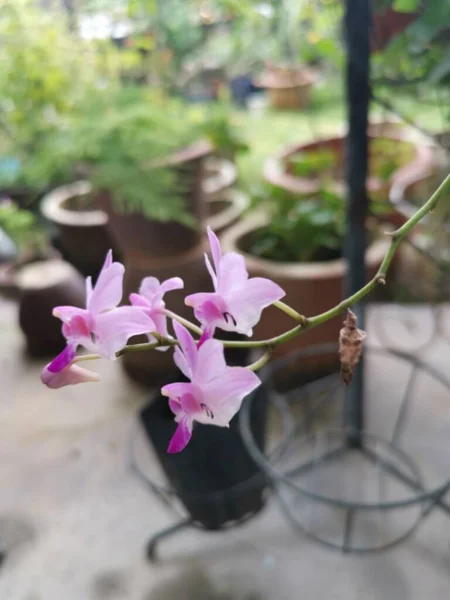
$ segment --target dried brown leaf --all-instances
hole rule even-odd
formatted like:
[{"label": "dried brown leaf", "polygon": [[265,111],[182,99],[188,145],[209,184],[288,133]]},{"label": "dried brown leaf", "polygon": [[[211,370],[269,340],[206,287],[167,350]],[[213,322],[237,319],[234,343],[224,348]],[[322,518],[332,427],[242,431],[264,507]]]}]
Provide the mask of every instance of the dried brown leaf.
[{"label": "dried brown leaf", "polygon": [[363,342],[366,336],[366,332],[357,328],[357,316],[350,310],[348,310],[346,318],[340,331],[339,340],[339,353],[341,365],[341,378],[346,386],[351,382],[356,367],[360,359],[363,348]]}]

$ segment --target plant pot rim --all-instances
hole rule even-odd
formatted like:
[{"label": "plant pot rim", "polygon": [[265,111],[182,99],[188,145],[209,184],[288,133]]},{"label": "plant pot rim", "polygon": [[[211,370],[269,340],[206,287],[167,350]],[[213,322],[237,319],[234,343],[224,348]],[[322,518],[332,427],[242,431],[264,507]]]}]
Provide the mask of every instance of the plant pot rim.
[{"label": "plant pot rim", "polygon": [[237,178],[237,166],[231,161],[226,159],[215,157],[207,157],[205,165],[205,170],[215,171],[215,173],[208,177],[206,177],[202,184],[204,194],[210,199],[213,199],[213,197],[219,195],[236,182]]},{"label": "plant pot rim", "polygon": [[[264,271],[268,277],[277,280],[281,278],[292,279],[317,279],[340,278],[344,276],[347,269],[346,260],[343,258],[327,261],[307,262],[303,263],[281,262],[260,258],[242,250],[238,245],[243,236],[263,227],[269,223],[270,218],[268,214],[262,211],[251,213],[237,224],[226,231],[221,238],[223,252],[238,252],[243,255],[250,271]],[[376,238],[369,246],[366,251],[366,266],[377,267],[382,261],[391,241],[386,237],[384,238]]]},{"label": "plant pot rim", "polygon": [[199,140],[175,152],[166,160],[162,161],[165,166],[178,166],[185,163],[204,158],[209,155],[210,155],[213,149],[211,143],[206,140]]},{"label": "plant pot rim", "polygon": [[294,73],[290,81],[288,77],[284,78],[273,72],[267,72],[262,74],[258,81],[259,86],[270,89],[286,89],[286,90],[302,88],[311,86],[317,79],[316,73],[308,67],[292,67]]},{"label": "plant pot rim", "polygon": [[399,212],[408,219],[416,213],[419,207],[414,205],[406,196],[409,188],[414,185],[425,181],[428,179],[432,179],[434,172],[431,168],[427,171],[415,170],[417,171],[412,170],[404,174],[404,176],[395,181],[389,192],[389,200],[396,209]]},{"label": "plant pot rim", "polygon": [[104,211],[97,209],[93,209],[77,211],[64,207],[64,203],[70,199],[79,196],[91,193],[94,187],[87,180],[81,180],[76,182],[56,188],[44,196],[41,202],[41,212],[45,218],[59,225],[77,227],[98,227],[105,226],[108,221],[108,215]]},{"label": "plant pot rim", "polygon": [[[317,193],[322,187],[318,178],[296,176],[286,172],[284,162],[288,158],[297,153],[318,145],[345,144],[346,134],[343,134],[320,138],[303,143],[291,144],[267,159],[263,169],[264,178],[269,184],[286,189],[290,192],[307,195]],[[377,191],[385,185],[390,187],[395,183],[404,179],[408,180],[412,173],[421,173],[423,177],[433,169],[433,149],[431,145],[415,141],[408,137],[408,130],[396,122],[370,123],[368,133],[370,139],[382,138],[406,142],[412,145],[415,151],[415,156],[410,162],[396,170],[386,184],[376,177],[368,177],[367,188],[372,191]],[[338,193],[342,193],[345,189],[345,180],[334,180],[331,187]]]},{"label": "plant pot rim", "polygon": [[208,218],[207,223],[213,231],[222,231],[229,223],[233,223],[248,207],[250,203],[249,196],[245,193],[238,190],[231,189],[224,192],[223,196],[217,197],[211,197],[206,201],[211,204],[222,202],[226,202],[230,205],[218,213]]}]

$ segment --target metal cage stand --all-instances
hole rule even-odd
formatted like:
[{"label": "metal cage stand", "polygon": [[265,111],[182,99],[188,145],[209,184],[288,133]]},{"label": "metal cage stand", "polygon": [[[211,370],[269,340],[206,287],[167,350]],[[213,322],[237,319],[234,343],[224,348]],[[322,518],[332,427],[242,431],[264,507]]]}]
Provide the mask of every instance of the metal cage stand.
[{"label": "metal cage stand", "polygon": [[[410,365],[410,372],[390,439],[386,440],[365,431],[365,400],[363,387],[367,362],[362,360],[343,400],[344,411],[342,425],[334,429],[312,428],[313,415],[296,424],[288,398],[278,397],[277,406],[290,422],[280,446],[280,461],[275,465],[255,448],[248,427],[247,406],[242,412],[241,424],[243,436],[254,458],[265,470],[274,483],[281,508],[293,525],[317,541],[344,552],[365,552],[387,548],[406,539],[435,507],[450,515],[450,505],[444,499],[450,488],[450,478],[441,480],[438,485],[427,488],[418,465],[401,447],[399,438],[403,430],[411,393],[419,373],[424,372],[450,390],[450,381],[436,370],[410,354],[383,348],[367,348],[365,359],[380,354]],[[367,130],[370,97],[370,32],[371,20],[369,0],[346,0],[345,29],[347,48],[346,84],[349,126],[347,152],[348,207],[345,252],[348,263],[346,295],[354,293],[365,285],[365,223],[367,212],[366,180],[368,165],[368,149]],[[314,383],[315,392],[329,397],[336,394],[336,387],[329,378]],[[354,306],[360,327],[364,327],[364,305]],[[310,385],[302,391],[307,395]]]}]

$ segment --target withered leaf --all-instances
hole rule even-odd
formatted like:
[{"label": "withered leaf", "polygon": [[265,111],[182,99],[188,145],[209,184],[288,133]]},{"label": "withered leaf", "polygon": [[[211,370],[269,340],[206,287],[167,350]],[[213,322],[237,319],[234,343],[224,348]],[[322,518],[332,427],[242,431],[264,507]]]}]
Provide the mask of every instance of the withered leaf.
[{"label": "withered leaf", "polygon": [[346,318],[340,331],[339,340],[339,353],[341,365],[341,378],[346,386],[351,382],[356,367],[360,359],[363,347],[363,342],[366,336],[366,332],[357,328],[357,316],[349,309],[348,309]]}]

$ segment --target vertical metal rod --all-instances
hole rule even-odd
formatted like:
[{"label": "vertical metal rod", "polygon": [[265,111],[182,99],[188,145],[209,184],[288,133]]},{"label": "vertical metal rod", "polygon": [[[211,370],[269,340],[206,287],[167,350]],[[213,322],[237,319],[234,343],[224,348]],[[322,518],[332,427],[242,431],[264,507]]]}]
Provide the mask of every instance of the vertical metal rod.
[{"label": "vertical metal rod", "polygon": [[[345,246],[345,253],[348,269],[345,290],[346,295],[353,294],[366,283],[365,262],[366,235],[365,226],[368,204],[366,181],[368,169],[368,140],[367,133],[369,106],[371,92],[370,87],[370,0],[346,0],[346,9],[344,21],[347,50],[346,77],[346,89],[348,124],[346,175],[347,185],[347,222]],[[363,374],[364,366],[362,360],[346,393],[344,415],[344,424],[348,432],[347,445],[354,447],[360,447],[360,434],[364,425],[363,402]],[[364,327],[364,313],[362,304],[355,307],[359,327]]]}]

